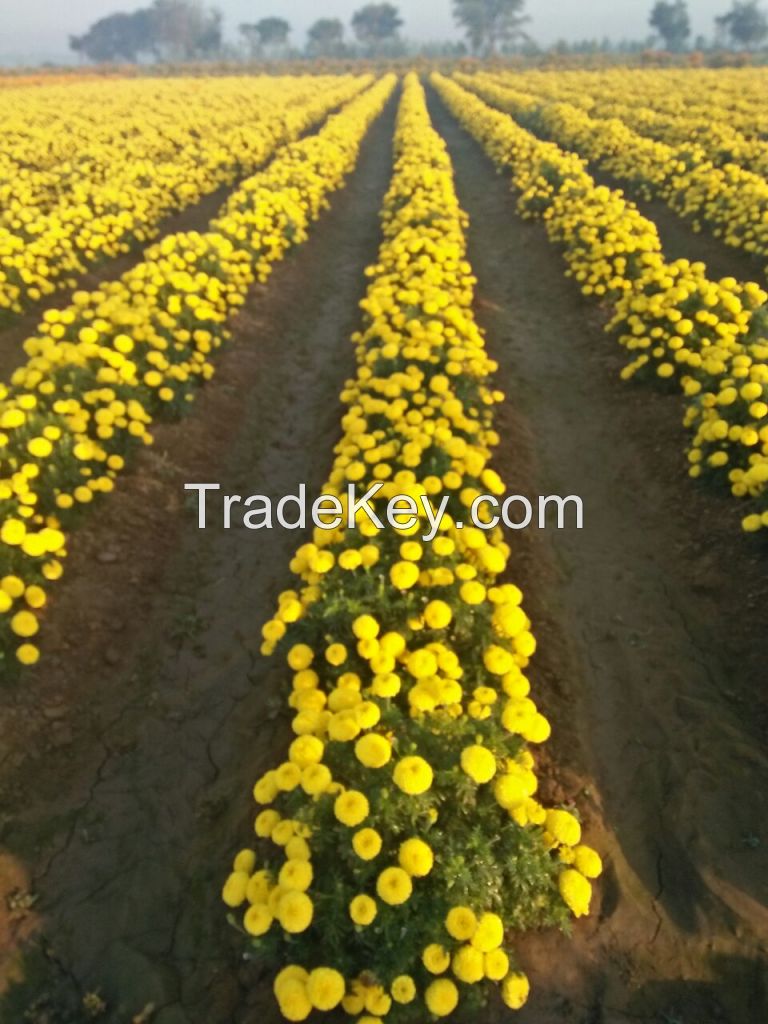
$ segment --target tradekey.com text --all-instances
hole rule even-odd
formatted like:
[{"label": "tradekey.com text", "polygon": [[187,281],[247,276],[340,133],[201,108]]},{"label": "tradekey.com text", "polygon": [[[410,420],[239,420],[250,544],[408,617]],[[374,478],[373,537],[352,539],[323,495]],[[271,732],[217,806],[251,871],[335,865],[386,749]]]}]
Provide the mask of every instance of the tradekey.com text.
[{"label": "tradekey.com text", "polygon": [[457,501],[457,495],[397,494],[385,501],[379,493],[385,485],[378,481],[362,492],[352,482],[341,495],[324,493],[310,501],[305,483],[298,486],[297,493],[275,498],[262,494],[253,494],[246,497],[236,494],[221,494],[222,488],[219,483],[186,483],[183,489],[196,493],[198,529],[207,529],[211,512],[218,517],[224,529],[241,526],[251,530],[281,528],[289,530],[306,529],[309,523],[322,530],[355,529],[365,519],[374,530],[392,529],[412,534],[423,521],[422,541],[429,542],[442,530],[451,524],[458,529],[471,526],[488,531],[501,524],[512,530],[522,530],[532,527],[565,529],[568,525],[583,529],[583,502],[579,496],[539,496],[533,500],[519,493],[503,497],[491,494],[477,494],[468,509],[468,521],[454,519],[449,512],[452,496]]}]

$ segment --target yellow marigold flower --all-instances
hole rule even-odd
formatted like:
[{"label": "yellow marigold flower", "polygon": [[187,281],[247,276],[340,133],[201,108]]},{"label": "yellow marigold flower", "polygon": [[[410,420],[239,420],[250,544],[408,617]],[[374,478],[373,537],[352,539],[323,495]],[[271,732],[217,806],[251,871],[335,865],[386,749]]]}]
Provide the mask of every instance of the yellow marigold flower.
[{"label": "yellow marigold flower", "polygon": [[246,891],[250,876],[246,871],[233,871],[227,878],[222,891],[222,899],[225,904],[231,908],[235,908],[241,905],[246,899]]},{"label": "yellow marigold flower", "polygon": [[393,564],[390,570],[390,579],[393,585],[400,590],[406,590],[410,589],[415,585],[419,578],[419,568],[415,563],[406,561],[400,561]]},{"label": "yellow marigold flower", "polygon": [[350,903],[349,910],[350,916],[353,922],[361,926],[366,926],[372,923],[377,914],[377,906],[375,901],[369,896],[362,894],[353,898]]},{"label": "yellow marigold flower", "polygon": [[423,551],[421,544],[416,541],[406,541],[400,545],[400,555],[403,560],[412,562],[416,562],[421,559]]},{"label": "yellow marigold flower", "polygon": [[306,1020],[312,1011],[312,1004],[307,994],[305,982],[296,979],[285,981],[277,995],[278,1004],[283,1017],[290,1022],[300,1022]]},{"label": "yellow marigold flower", "polygon": [[441,944],[431,944],[425,948],[422,957],[422,962],[427,970],[433,974],[440,974],[446,971],[450,964],[450,954]]},{"label": "yellow marigold flower", "polygon": [[493,981],[501,981],[506,977],[509,971],[509,959],[506,953],[501,949],[496,949],[484,954],[484,972],[486,977]]},{"label": "yellow marigold flower", "polygon": [[274,981],[273,986],[273,992],[279,999],[280,992],[284,990],[286,986],[292,982],[298,981],[305,985],[309,975],[305,968],[299,965],[288,965],[279,972]]},{"label": "yellow marigold flower", "polygon": [[438,1017],[444,1017],[449,1015],[456,1009],[459,999],[459,993],[455,984],[449,979],[438,979],[430,984],[425,993],[425,1002],[430,1012]]},{"label": "yellow marigold flower", "polygon": [[35,645],[27,643],[19,646],[15,652],[17,660],[24,666],[31,666],[37,663],[40,657],[40,651]]},{"label": "yellow marigold flower", "polygon": [[496,760],[492,752],[481,745],[474,745],[464,749],[461,754],[461,768],[476,784],[484,784],[488,782],[495,776],[497,768]]},{"label": "yellow marigold flower", "polygon": [[284,849],[286,857],[290,860],[310,861],[311,857],[311,853],[309,845],[303,837],[296,835],[289,840]]},{"label": "yellow marigold flower", "polygon": [[392,1003],[392,999],[380,985],[375,985],[371,986],[366,986],[364,990],[365,1002],[365,1009],[371,1014],[376,1015],[368,1020],[378,1019],[387,1015],[391,1009]]},{"label": "yellow marigold flower", "polygon": [[44,590],[40,587],[36,585],[31,585],[25,590],[24,598],[31,609],[41,609],[46,603],[46,595]]},{"label": "yellow marigold flower", "polygon": [[299,737],[292,742],[289,748],[289,760],[302,769],[310,765],[318,764],[323,759],[324,747],[323,742],[315,736],[307,735]]},{"label": "yellow marigold flower", "polygon": [[43,437],[36,437],[31,439],[27,444],[27,451],[36,458],[46,458],[53,452],[53,446],[47,438]]},{"label": "yellow marigold flower", "polygon": [[502,919],[496,913],[484,913],[479,918],[476,930],[471,941],[473,947],[483,953],[488,953],[501,946],[504,938],[504,927]]},{"label": "yellow marigold flower", "polygon": [[408,657],[406,661],[406,666],[410,674],[417,679],[423,679],[435,676],[438,671],[438,664],[437,659],[433,651],[425,649],[421,649],[412,652]]},{"label": "yellow marigold flower", "polygon": [[301,781],[301,787],[307,795],[316,796],[326,792],[331,785],[333,781],[332,775],[330,770],[325,764],[311,764],[302,770]]},{"label": "yellow marigold flower", "polygon": [[334,643],[329,645],[325,652],[325,657],[329,664],[335,667],[339,666],[345,662],[347,658],[347,649],[342,643]]},{"label": "yellow marigold flower", "polygon": [[403,758],[394,766],[393,779],[396,785],[405,793],[409,795],[419,795],[429,791],[433,781],[433,771],[430,765],[423,757],[413,755]]},{"label": "yellow marigold flower", "polygon": [[287,656],[287,660],[289,667],[296,671],[308,668],[311,664],[315,654],[307,644],[296,644],[290,650]]},{"label": "yellow marigold flower", "polygon": [[364,614],[357,617],[352,624],[352,631],[358,640],[370,640],[378,637],[380,630],[380,626],[374,617],[368,614]]},{"label": "yellow marigold flower", "polygon": [[269,873],[266,870],[262,869],[251,876],[246,889],[246,898],[250,904],[265,903],[268,899],[271,885]]},{"label": "yellow marigold flower", "polygon": [[362,563],[361,555],[357,549],[348,549],[340,553],[337,561],[340,567],[345,570],[353,570],[358,568]]},{"label": "yellow marigold flower", "polygon": [[396,1002],[403,1005],[411,1003],[414,999],[416,995],[416,986],[413,978],[407,975],[399,975],[392,983],[390,989],[392,999]]},{"label": "yellow marigold flower", "polygon": [[357,740],[355,746],[355,753],[358,760],[366,767],[376,769],[383,767],[390,761],[392,754],[392,748],[390,742],[382,735],[375,733],[368,733]]},{"label": "yellow marigold flower", "polygon": [[39,624],[35,615],[29,611],[23,610],[18,612],[11,618],[10,623],[11,630],[18,636],[24,638],[29,638],[35,635],[39,630]]},{"label": "yellow marigold flower", "polygon": [[576,917],[586,916],[589,912],[592,889],[590,882],[577,870],[567,867],[559,876],[558,883],[560,893],[565,903]]},{"label": "yellow marigold flower", "polygon": [[338,821],[350,828],[355,827],[363,822],[368,815],[370,810],[369,802],[363,793],[355,790],[349,790],[337,796],[334,806],[334,814]]},{"label": "yellow marigold flower", "polygon": [[272,831],[270,838],[276,844],[280,846],[285,846],[296,833],[296,826],[294,822],[288,818],[279,822]]},{"label": "yellow marigold flower", "polygon": [[428,603],[424,610],[424,619],[427,626],[431,629],[441,629],[447,627],[452,620],[453,614],[451,607],[445,602],[441,600],[433,600]]},{"label": "yellow marigold flower", "polygon": [[294,859],[289,859],[283,865],[279,873],[278,882],[284,889],[305,892],[311,884],[313,879],[313,870],[310,862],[306,860]]},{"label": "yellow marigold flower", "polygon": [[[26,526],[21,520],[15,519],[7,519],[0,529],[0,541],[5,544],[12,546],[16,546],[21,545],[27,533]],[[21,590],[23,594],[24,585],[22,583]],[[20,596],[20,594],[15,595],[11,594],[11,596]]]},{"label": "yellow marigold flower", "polygon": [[474,580],[463,582],[459,591],[462,602],[472,606],[481,604],[485,600],[486,592],[485,587],[480,583]]},{"label": "yellow marigold flower", "polygon": [[313,902],[304,892],[295,892],[291,891],[282,895],[277,905],[277,919],[284,930],[292,934],[301,933],[309,927],[313,918]]},{"label": "yellow marigold flower", "polygon": [[[358,987],[347,993],[342,1002],[342,1007],[346,1014],[357,1017],[365,1008],[365,1003],[364,998],[358,986]],[[359,1017],[357,1024],[361,1024],[365,1019],[364,1017]]]},{"label": "yellow marigold flower", "polygon": [[520,1009],[527,1001],[530,989],[530,985],[527,976],[522,973],[511,973],[502,981],[501,991],[502,999],[507,1006],[512,1009]]},{"label": "yellow marigold flower", "polygon": [[478,923],[475,915],[471,908],[464,906],[455,906],[449,911],[445,920],[445,927],[452,938],[462,942],[467,942],[471,940],[476,932]]},{"label": "yellow marigold flower", "polygon": [[406,871],[399,867],[390,867],[382,871],[377,880],[376,887],[377,893],[384,902],[391,905],[399,905],[407,901],[412,894],[413,888],[411,878]]},{"label": "yellow marigold flower", "polygon": [[546,829],[553,837],[556,842],[567,846],[576,846],[581,840],[581,827],[577,819],[567,811],[556,809],[547,810],[546,821]]},{"label": "yellow marigold flower", "polygon": [[17,599],[23,595],[25,590],[25,584],[19,577],[11,575],[7,575],[0,580],[0,588],[13,599]]},{"label": "yellow marigold flower", "polygon": [[255,937],[260,937],[268,932],[274,920],[273,915],[265,903],[257,902],[251,905],[245,913],[243,920],[243,925],[248,934]]},{"label": "yellow marigold flower", "polygon": [[244,871],[250,875],[254,870],[256,862],[256,856],[255,851],[248,849],[244,849],[238,852],[234,859],[233,866],[233,871]]},{"label": "yellow marigold flower", "polygon": [[352,843],[353,848],[358,857],[366,861],[374,859],[380,853],[382,846],[382,839],[379,833],[373,828],[364,828],[359,831],[353,836]]},{"label": "yellow marigold flower", "polygon": [[491,645],[483,652],[483,659],[485,667],[491,674],[496,675],[503,676],[514,668],[515,664],[513,656],[509,651],[497,645]]},{"label": "yellow marigold flower", "polygon": [[394,631],[390,631],[379,638],[380,645],[380,649],[395,658],[400,656],[405,649],[406,645],[405,638],[399,633]]},{"label": "yellow marigold flower", "polygon": [[319,967],[310,972],[306,985],[307,996],[315,1009],[326,1012],[330,1011],[340,1004],[344,996],[346,987],[344,977],[334,969],[326,967]]},{"label": "yellow marigold flower", "polygon": [[258,814],[255,820],[254,828],[256,835],[260,838],[269,838],[276,827],[281,822],[281,817],[278,811],[274,809],[266,809]]},{"label": "yellow marigold flower", "polygon": [[377,674],[374,678],[371,687],[371,692],[376,696],[383,698],[391,698],[397,695],[400,691],[402,687],[400,677],[394,673],[387,673],[385,674]]},{"label": "yellow marigold flower", "polygon": [[597,852],[591,848],[585,845],[577,845],[573,851],[574,855],[574,865],[585,877],[590,879],[597,878],[602,872],[603,867],[601,858]]},{"label": "yellow marigold flower", "polygon": [[452,971],[459,980],[466,984],[474,984],[482,980],[484,976],[484,963],[483,954],[471,945],[462,945],[452,957]]},{"label": "yellow marigold flower", "polygon": [[403,842],[400,846],[398,853],[399,865],[410,875],[416,877],[424,877],[430,873],[434,864],[434,854],[429,845],[421,839],[414,837]]}]

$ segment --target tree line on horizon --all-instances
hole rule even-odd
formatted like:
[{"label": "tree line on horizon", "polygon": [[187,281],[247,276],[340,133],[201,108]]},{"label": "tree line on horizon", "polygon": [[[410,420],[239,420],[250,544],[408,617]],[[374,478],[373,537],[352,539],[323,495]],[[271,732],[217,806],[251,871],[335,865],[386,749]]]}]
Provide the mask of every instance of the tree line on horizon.
[{"label": "tree line on horizon", "polygon": [[[179,61],[245,57],[262,60],[302,56],[317,58],[401,56],[410,51],[400,32],[404,22],[395,3],[365,3],[351,17],[352,40],[348,40],[345,25],[339,17],[319,17],[309,29],[303,53],[290,46],[291,25],[283,16],[268,16],[239,26],[239,47],[224,43],[222,13],[200,0],[153,0],[152,5],[129,12],[116,12],[94,22],[84,34],[70,36],[70,49],[93,62]],[[421,53],[445,56],[491,56],[501,53],[542,53],[525,29],[530,19],[525,12],[525,0],[451,0],[454,19],[465,35],[466,41],[421,46]],[[606,40],[559,41],[549,49],[556,53],[577,53],[602,51],[639,52],[660,41],[669,52],[678,53],[690,48],[692,32],[687,0],[658,0],[650,10],[649,25],[654,34],[650,39],[613,42]],[[698,50],[720,46],[747,50],[761,47],[768,38],[768,17],[758,0],[733,0],[731,9],[716,18],[713,41],[698,36],[692,45]]]}]

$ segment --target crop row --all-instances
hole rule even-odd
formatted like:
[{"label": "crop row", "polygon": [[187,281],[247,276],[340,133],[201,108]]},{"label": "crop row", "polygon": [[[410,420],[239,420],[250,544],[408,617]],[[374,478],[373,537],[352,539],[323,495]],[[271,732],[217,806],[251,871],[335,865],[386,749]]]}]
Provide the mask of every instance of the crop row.
[{"label": "crop row", "polygon": [[[0,161],[0,316],[14,316],[58,288],[75,286],[77,276],[96,263],[130,251],[134,245],[149,241],[157,232],[164,216],[197,202],[204,195],[258,169],[286,142],[294,141],[367,85],[371,78],[346,76],[335,78],[296,78],[258,80],[250,86],[233,79],[202,93],[186,84],[159,83],[157,95],[146,95],[148,83],[121,83],[103,87],[106,96],[99,100],[114,123],[92,109],[98,102],[92,94],[84,110],[78,110],[78,94],[64,102],[65,132],[45,105],[48,90],[33,90],[11,120],[3,119],[4,151]],[[31,116],[37,102],[47,114],[31,121],[38,131],[24,131],[25,121],[13,128],[17,118]],[[139,101],[143,95],[151,110],[125,110],[127,100]],[[47,144],[54,151],[63,150],[61,159],[52,164]],[[74,108],[74,116],[67,122],[67,112]]]},{"label": "crop row", "polygon": [[266,169],[241,184],[207,234],[192,232],[168,236],[147,251],[144,260],[119,279],[89,293],[76,293],[71,306],[45,314],[49,331],[27,341],[28,362],[14,373],[10,386],[0,385],[0,664],[11,664],[14,650],[21,663],[33,664],[40,654],[34,641],[49,582],[61,576],[68,534],[97,496],[109,492],[135,449],[152,441],[150,428],[153,418],[179,416],[193,399],[198,386],[212,376],[214,351],[228,338],[227,321],[242,304],[254,279],[264,280],[288,249],[306,239],[309,226],[355,165],[362,138],[394,88],[394,76],[386,76],[350,102],[317,133],[285,147]]},{"label": "crop row", "polygon": [[[711,79],[699,73],[678,73],[671,79],[668,72],[648,71],[641,74],[624,69],[611,69],[598,72],[569,71],[516,75],[514,86],[547,102],[567,102],[600,119],[617,118],[638,133],[674,146],[694,142],[715,165],[736,164],[763,177],[768,177],[768,122],[763,109],[768,77],[763,69],[739,72],[737,77]],[[496,77],[500,84],[513,85],[510,77],[503,75]]]},{"label": "crop row", "polygon": [[684,423],[690,431],[689,472],[692,477],[706,476],[728,487],[736,497],[750,499],[752,505],[742,524],[750,532],[768,526],[768,318],[765,304],[768,296],[756,283],[741,284],[730,278],[715,282],[707,278],[705,265],[684,260],[666,262],[655,225],[619,192],[595,184],[581,158],[540,139],[454,81],[436,74],[432,80],[445,102],[501,169],[510,174],[522,216],[542,218],[550,239],[562,248],[569,272],[584,294],[598,299],[612,315],[608,326],[633,358],[621,375],[626,379],[653,370],[655,379],[677,380],[685,397]]},{"label": "crop row", "polygon": [[630,183],[646,198],[657,197],[682,216],[691,220],[694,228],[698,230],[705,226],[728,245],[768,259],[768,180],[735,164],[715,165],[699,144],[691,143],[673,146],[639,134],[617,119],[596,118],[570,103],[551,103],[507,85],[499,85],[494,77],[482,73],[475,75],[456,75],[458,81],[538,135],[577,152],[601,170]]},{"label": "crop row", "polygon": [[[493,387],[494,368],[472,313],[474,281],[465,250],[466,217],[459,207],[445,144],[430,125],[422,87],[414,74],[406,77],[395,136],[395,169],[382,214],[384,238],[364,302],[364,326],[353,338],[358,369],[342,390],[342,434],[324,493],[336,497],[340,512],[299,549],[291,563],[297,587],[281,594],[275,616],[263,626],[264,653],[276,652],[293,680],[286,690],[294,737],[284,759],[256,780],[256,848],[239,851],[222,895],[256,955],[280,969],[273,987],[283,1017],[293,1022],[340,1007],[361,1024],[445,1018],[458,1007],[476,1013],[496,985],[509,1008],[518,1009],[527,999],[529,980],[518,968],[513,947],[520,933],[587,913],[601,859],[581,841],[580,821],[566,809],[547,808],[536,798],[537,778],[529,744],[546,741],[551,727],[532,701],[526,671],[536,646],[517,586],[500,582],[510,551],[499,529],[459,526],[479,493],[501,494],[505,486],[488,461],[499,439],[493,428],[493,408],[504,396]],[[407,498],[400,529],[377,530],[365,514],[349,519],[349,484],[359,491],[382,484],[371,504],[379,515],[398,494]],[[448,493],[448,513],[436,538],[426,540],[423,501]]]}]

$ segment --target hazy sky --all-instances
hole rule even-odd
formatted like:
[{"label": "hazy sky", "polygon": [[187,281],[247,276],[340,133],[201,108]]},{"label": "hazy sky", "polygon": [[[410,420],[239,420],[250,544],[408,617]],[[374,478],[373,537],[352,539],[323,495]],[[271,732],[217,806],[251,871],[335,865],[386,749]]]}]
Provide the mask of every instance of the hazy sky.
[{"label": "hazy sky", "polygon": [[[139,0],[0,0],[0,58],[19,57],[54,57],[66,54],[68,33],[82,32],[94,19],[118,10],[131,10],[150,2]],[[647,19],[654,0],[528,0],[527,10],[531,17],[530,34],[541,43],[550,43],[560,38],[613,37],[644,37],[648,32]],[[264,15],[278,14],[290,21],[293,27],[292,42],[302,44],[306,28],[319,16],[336,16],[348,23],[351,13],[363,4],[364,0],[217,0],[214,5],[223,11],[228,35],[232,35],[240,22],[257,20]],[[395,0],[405,21],[404,35],[416,40],[434,40],[458,37],[451,15],[451,0]],[[711,34],[714,16],[731,6],[731,0],[688,0],[696,33]]]}]

